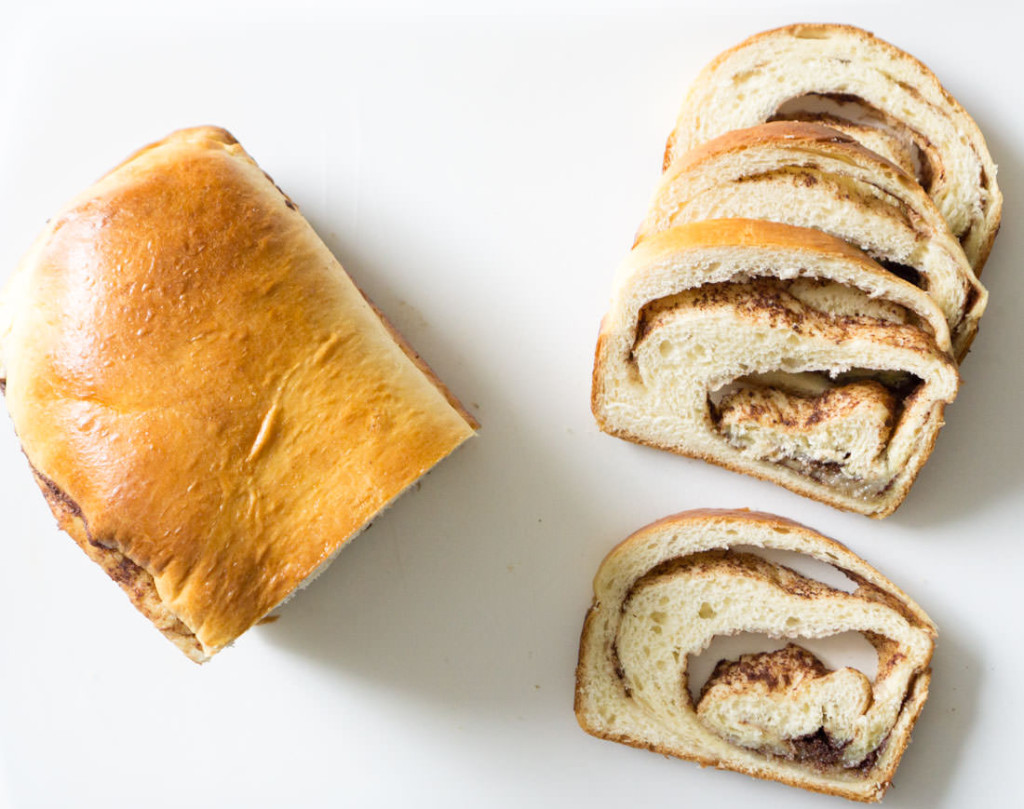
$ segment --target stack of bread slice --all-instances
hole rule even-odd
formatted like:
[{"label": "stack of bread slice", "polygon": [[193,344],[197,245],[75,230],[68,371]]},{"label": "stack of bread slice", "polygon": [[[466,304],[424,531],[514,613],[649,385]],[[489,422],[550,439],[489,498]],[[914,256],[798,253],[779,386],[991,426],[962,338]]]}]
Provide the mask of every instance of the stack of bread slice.
[{"label": "stack of bread slice", "polygon": [[1002,204],[994,164],[977,125],[919,61],[866,32],[841,25],[795,25],[757,35],[715,59],[692,86],[667,144],[663,176],[631,252],[620,269],[596,351],[592,404],[599,426],[609,434],[705,460],[769,480],[832,505],[878,518],[899,507],[930,451],[959,385],[958,363],[967,355],[988,299],[978,277],[998,229]]},{"label": "stack of bread slice", "polygon": [[[579,724],[591,735],[722,768],[859,801],[878,801],[888,788],[928,694],[936,628],[924,611],[902,590],[846,547],[794,522],[766,514],[744,511],[699,510],[673,515],[637,531],[608,554],[594,578],[594,601],[583,624],[574,705]],[[875,648],[878,668],[872,677],[852,666],[830,668],[802,644],[854,632]],[[701,688],[694,659],[707,651],[716,637],[749,633],[782,639],[777,649],[720,661]]]}]

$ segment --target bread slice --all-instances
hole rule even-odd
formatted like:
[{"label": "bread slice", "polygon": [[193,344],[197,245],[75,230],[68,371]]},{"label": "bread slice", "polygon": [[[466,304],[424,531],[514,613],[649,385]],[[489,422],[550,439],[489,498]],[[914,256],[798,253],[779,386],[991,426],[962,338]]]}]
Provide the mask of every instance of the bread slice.
[{"label": "bread slice", "polygon": [[960,378],[949,354],[946,321],[932,300],[918,288],[892,275],[848,244],[816,231],[763,221],[722,219],[697,222],[660,232],[638,243],[620,269],[610,307],[602,323],[595,358],[592,405],[599,427],[612,435],[708,461],[768,480],[831,505],[876,517],[887,516],[900,505],[929,453],[941,426],[944,406],[955,398]]},{"label": "bread slice", "polygon": [[1002,199],[996,180],[996,168],[978,126],[927,67],[906,53],[860,29],[846,25],[798,24],[760,33],[717,57],[702,71],[688,93],[666,148],[665,167],[689,150],[728,131],[780,119],[815,120],[846,127],[846,133],[856,138],[869,129],[882,134],[864,142],[902,166],[915,168],[917,178],[945,218],[976,273],[980,273],[990,250],[1000,222]]},{"label": "bread slice", "polygon": [[[906,594],[844,546],[792,521],[756,512],[703,510],[678,514],[641,529],[615,548],[603,561],[594,580],[594,600],[584,623],[576,679],[575,711],[581,727],[592,735],[672,756],[859,801],[878,801],[889,786],[927,696],[936,629],[928,617]],[[695,703],[690,694],[691,657],[702,653],[715,637],[747,632],[795,641],[783,649],[720,662]],[[861,633],[879,653],[875,681],[850,667],[831,671],[799,644],[801,638],[824,638],[847,632]],[[763,557],[761,550],[792,552],[835,567],[857,586],[853,593],[838,589]]]},{"label": "bread slice", "polygon": [[951,329],[954,354],[963,358],[974,336],[988,296],[938,210],[913,177],[845,135],[820,125],[795,122],[775,122],[724,134],[680,156],[666,170],[648,214],[639,231],[638,239],[673,226],[703,219],[740,217],[762,219],[818,229],[855,245],[883,265],[928,292],[942,310]]},{"label": "bread slice", "polygon": [[202,662],[240,635],[317,573],[384,507],[475,432],[475,422],[367,301],[294,205],[225,130],[205,127],[180,131],[140,151],[79,196],[54,217],[17,270],[0,305],[0,372],[11,417],[35,477],[63,529],[126,590],[135,605],[193,660]]}]

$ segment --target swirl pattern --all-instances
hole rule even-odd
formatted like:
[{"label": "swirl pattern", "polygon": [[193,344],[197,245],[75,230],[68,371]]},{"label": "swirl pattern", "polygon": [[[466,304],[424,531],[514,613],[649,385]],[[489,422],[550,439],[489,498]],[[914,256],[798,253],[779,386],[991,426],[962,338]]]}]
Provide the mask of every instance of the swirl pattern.
[{"label": "swirl pattern", "polygon": [[[583,630],[577,676],[576,710],[580,725],[593,735],[724,768],[859,800],[877,800],[887,788],[927,695],[936,629],[925,613],[892,583],[843,546],[797,524],[769,515],[738,511],[698,511],[677,515],[644,528],[617,547],[603,562],[594,581],[595,598]],[[828,637],[851,631],[861,633],[878,652],[878,669],[873,681],[852,667],[832,670],[795,642],[778,651],[741,656],[738,660],[720,662],[695,702],[689,692],[690,659],[707,649],[715,637],[750,632],[793,640]],[[790,550],[836,567],[857,586],[848,593],[761,557],[756,549]]]},{"label": "swirl pattern", "polygon": [[960,377],[947,350],[950,344],[947,320],[927,293],[886,271],[855,248],[816,231],[769,222],[719,219],[691,223],[649,236],[635,247],[621,269],[596,350],[592,406],[599,425],[608,433],[758,476],[840,508],[882,518],[901,504],[936,439],[945,405],[956,397]]},{"label": "swirl pattern", "polygon": [[976,273],[982,271],[1001,221],[1002,197],[996,181],[996,167],[978,125],[924,64],[899,49],[853,26],[798,24],[761,33],[718,56],[699,75],[684,102],[666,148],[665,167],[685,152],[730,130],[746,128],[772,120],[811,120],[839,129],[915,174],[957,237]]},{"label": "swirl pattern", "polygon": [[943,311],[952,334],[955,356],[964,358],[987,304],[987,293],[975,275],[959,243],[952,236],[940,212],[911,175],[837,131],[815,124],[780,121],[727,133],[681,156],[667,169],[637,239],[685,222],[736,217],[767,220],[818,229],[860,248],[886,268],[926,291]]}]

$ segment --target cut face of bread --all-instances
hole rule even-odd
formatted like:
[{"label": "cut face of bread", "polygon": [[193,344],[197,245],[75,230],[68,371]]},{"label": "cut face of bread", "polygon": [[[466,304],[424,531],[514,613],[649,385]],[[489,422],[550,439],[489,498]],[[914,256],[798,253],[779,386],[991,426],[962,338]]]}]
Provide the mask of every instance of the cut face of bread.
[{"label": "cut face of bread", "polygon": [[603,321],[595,359],[592,406],[600,429],[622,438],[706,460],[774,482],[837,507],[877,517],[888,515],[901,503],[938,435],[944,407],[956,394],[960,378],[949,355],[946,322],[932,300],[919,289],[889,273],[849,245],[815,231],[756,220],[708,220],[665,230],[638,243],[620,270],[610,308]]},{"label": "cut face of bread", "polygon": [[667,228],[697,220],[737,217],[768,220],[819,229],[858,247],[884,266],[928,292],[942,310],[951,331],[955,356],[965,356],[986,305],[987,293],[976,278],[958,242],[952,236],[941,214],[913,177],[846,136],[816,124],[777,122],[727,133],[679,157],[667,168],[648,214],[639,231],[638,240]]},{"label": "cut face of bread", "polygon": [[[770,515],[741,511],[696,511],[673,516],[642,529],[610,552],[594,578],[594,601],[584,624],[577,675],[575,710],[581,727],[595,736],[710,765],[860,801],[878,801],[890,783],[927,694],[936,629],[925,613],[892,583],[843,546],[797,524]],[[715,637],[751,632],[791,641],[785,648],[721,661],[695,698],[691,697],[690,671],[693,658],[707,649]],[[879,655],[874,679],[851,667],[831,670],[800,644],[853,631],[862,634]],[[836,568],[857,586],[853,593],[838,589],[762,556],[764,550],[793,552]]]},{"label": "cut face of bread", "polygon": [[61,527],[127,591],[135,605],[193,660],[203,661],[244,632],[316,573],[383,508],[474,432],[475,423],[363,296],[298,210],[227,132],[213,128],[183,130],[139,152],[70,203],[49,225],[16,271],[0,307],[0,376],[6,385],[6,402],[25,454]]},{"label": "cut face of bread", "polygon": [[978,126],[924,65],[904,52],[862,30],[846,25],[793,25],[756,35],[713,60],[692,84],[666,148],[665,168],[687,151],[726,132],[776,120],[818,121],[838,128],[913,173],[933,200],[962,246],[976,274],[984,265],[1000,222],[1002,199],[996,180],[996,168]]}]

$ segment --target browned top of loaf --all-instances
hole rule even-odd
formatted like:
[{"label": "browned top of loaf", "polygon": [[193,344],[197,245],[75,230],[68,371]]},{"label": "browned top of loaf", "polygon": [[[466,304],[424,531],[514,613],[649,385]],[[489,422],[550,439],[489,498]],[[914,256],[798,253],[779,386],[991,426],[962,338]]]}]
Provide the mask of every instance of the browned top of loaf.
[{"label": "browned top of loaf", "polygon": [[91,541],[117,550],[152,575],[163,603],[189,627],[209,652],[231,641],[287,596],[391,500],[473,432],[470,423],[390,332],[291,202],[225,130],[207,127],[180,131],[140,151],[71,203],[51,224],[26,261],[30,280],[5,351],[8,405],[30,463],[79,508]]}]

